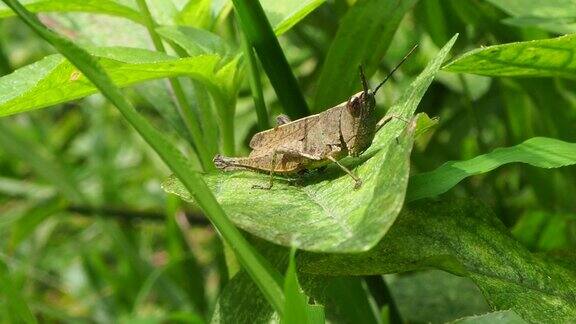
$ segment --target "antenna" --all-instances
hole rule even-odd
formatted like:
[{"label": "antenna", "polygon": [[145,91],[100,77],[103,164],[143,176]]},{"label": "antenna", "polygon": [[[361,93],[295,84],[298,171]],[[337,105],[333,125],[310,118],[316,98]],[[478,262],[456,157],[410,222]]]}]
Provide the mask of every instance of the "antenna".
[{"label": "antenna", "polygon": [[364,70],[363,65],[360,65],[359,68],[361,80],[364,92],[366,92],[366,94],[369,90],[370,89],[366,78]]},{"label": "antenna", "polygon": [[416,49],[418,46],[418,44],[416,44],[403,58],[393,69],[386,77],[375,89],[373,92],[374,96],[376,93],[379,89],[393,74],[410,56]]}]

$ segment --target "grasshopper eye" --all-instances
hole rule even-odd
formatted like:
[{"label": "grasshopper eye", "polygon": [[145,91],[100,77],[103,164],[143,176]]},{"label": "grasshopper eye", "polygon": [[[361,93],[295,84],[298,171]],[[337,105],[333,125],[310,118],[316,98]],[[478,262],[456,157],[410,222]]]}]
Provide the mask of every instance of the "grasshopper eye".
[{"label": "grasshopper eye", "polygon": [[352,116],[357,117],[359,114],[361,110],[362,100],[360,96],[353,96],[349,102],[348,101],[347,108],[348,110]]}]

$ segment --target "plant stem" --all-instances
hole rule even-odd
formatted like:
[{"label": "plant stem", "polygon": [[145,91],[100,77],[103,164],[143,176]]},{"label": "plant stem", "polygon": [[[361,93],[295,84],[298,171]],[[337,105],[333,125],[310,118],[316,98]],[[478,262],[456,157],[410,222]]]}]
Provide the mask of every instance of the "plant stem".
[{"label": "plant stem", "polygon": [[[209,170],[214,169],[211,157],[202,139],[202,134],[201,127],[196,117],[191,109],[188,103],[180,81],[176,78],[170,78],[169,81],[174,95],[176,99],[176,104],[179,114],[187,128],[193,142],[193,145],[201,163],[203,170]],[[160,37],[155,30],[156,24],[147,5],[145,0],[137,0],[140,11],[143,15],[144,21],[149,34],[156,50],[160,52],[167,53]]]},{"label": "plant stem", "polygon": [[253,49],[246,38],[245,34],[241,33],[242,37],[241,41],[244,54],[249,70],[249,82],[252,95],[257,116],[259,130],[262,131],[270,128],[269,118],[264,99],[262,89],[262,84],[256,58]]},{"label": "plant stem", "polygon": [[234,6],[238,15],[240,25],[250,45],[253,46],[272,85],[276,93],[279,100],[288,116],[294,119],[300,118],[309,115],[309,110],[303,95],[300,90],[296,79],[293,73],[268,20],[258,0],[233,0]]},{"label": "plant stem", "polygon": [[28,25],[41,37],[51,44],[94,84],[97,89],[111,102],[115,105],[127,121],[131,124],[167,165],[190,193],[212,223],[234,251],[244,268],[254,281],[268,301],[282,317],[285,299],[282,287],[282,275],[276,270],[251,246],[243,235],[230,221],[199,173],[193,171],[190,163],[165,135],[152,126],[134,107],[124,96],[95,58],[74,43],[50,30],[16,0],[2,0]]}]

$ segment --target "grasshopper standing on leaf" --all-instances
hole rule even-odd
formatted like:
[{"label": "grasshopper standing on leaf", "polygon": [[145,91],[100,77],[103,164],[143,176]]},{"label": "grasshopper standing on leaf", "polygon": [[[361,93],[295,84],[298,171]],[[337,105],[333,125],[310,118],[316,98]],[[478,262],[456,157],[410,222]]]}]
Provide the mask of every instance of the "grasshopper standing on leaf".
[{"label": "grasshopper standing on leaf", "polygon": [[290,175],[317,168],[333,162],[355,180],[355,188],[359,188],[363,181],[338,161],[347,156],[357,157],[367,149],[371,144],[376,132],[394,116],[388,116],[377,122],[375,114],[375,95],[379,89],[405,60],[417,49],[417,44],[374,90],[370,90],[369,86],[361,66],[360,73],[363,90],[351,97],[348,101],[324,111],[318,114],[292,121],[285,115],[278,116],[277,121],[278,125],[272,129],[260,132],[254,135],[249,145],[252,150],[248,157],[225,157],[217,154],[214,159],[215,166],[219,169],[226,171],[239,170],[249,170],[261,172],[269,172],[270,180],[268,186],[253,186],[262,189],[269,189],[273,186],[274,174]]}]

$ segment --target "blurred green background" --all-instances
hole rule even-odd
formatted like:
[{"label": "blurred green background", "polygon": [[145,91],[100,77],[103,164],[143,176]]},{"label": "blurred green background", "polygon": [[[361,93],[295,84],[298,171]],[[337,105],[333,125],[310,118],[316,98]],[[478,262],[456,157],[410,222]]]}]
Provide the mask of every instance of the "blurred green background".
[{"label": "blurred green background", "polygon": [[[44,322],[176,321],[208,322],[219,294],[237,265],[227,264],[223,245],[200,211],[163,192],[160,185],[170,172],[136,133],[99,94],[85,98],[0,119],[0,260],[2,277],[23,294],[36,315]],[[419,111],[440,118],[436,129],[418,141],[412,156],[412,173],[433,170],[446,161],[468,159],[500,147],[515,145],[538,135],[576,142],[576,110],[575,81],[564,78],[495,78],[441,72],[423,99]],[[375,53],[366,64],[375,85],[414,44],[420,44],[419,52],[400,69],[378,95],[378,113],[382,116],[413,78],[455,33],[461,34],[452,52],[454,56],[482,46],[549,38],[576,30],[574,20],[564,8],[576,5],[556,0],[532,7],[504,1],[460,0],[421,0],[382,25],[395,25],[373,39],[373,46],[356,49],[364,54]],[[488,204],[519,241],[535,253],[575,247],[576,243],[576,169],[570,168],[548,170],[516,164],[468,179],[444,195],[448,197],[476,197]],[[354,78],[341,79],[351,67],[338,67],[330,53],[334,37],[349,37],[350,56],[354,57],[354,38],[364,31],[354,29],[344,17],[360,0],[306,1],[314,10],[278,38],[312,113],[343,101],[361,87],[353,65]],[[489,310],[476,288],[468,280],[434,271],[386,277],[404,319],[412,321],[444,321]],[[218,103],[197,83],[181,77],[187,97],[204,128],[203,134],[210,155],[228,150],[242,156],[248,153],[247,143],[258,128],[246,67],[235,70],[230,86],[228,115],[233,113],[233,128],[225,130],[216,116]],[[233,61],[242,50],[242,37],[229,1],[148,1],[154,16],[159,25],[181,25],[212,32],[214,37],[201,36]],[[120,46],[153,49],[145,28],[129,20],[99,13],[41,13],[41,21],[85,47]],[[201,169],[175,108],[165,79],[136,84],[124,91],[155,126],[171,136]],[[0,74],[6,75],[55,52],[14,16],[0,20]],[[262,1],[271,23],[293,11],[299,2],[277,3]],[[267,78],[262,74],[263,93],[270,119],[283,111]],[[435,295],[450,312],[439,314],[431,310],[438,306],[428,294]],[[0,302],[0,311],[7,322],[13,320],[6,303]],[[224,142],[222,134],[233,130],[233,145]],[[117,1],[137,10],[132,0]],[[437,281],[435,288],[415,283]],[[348,36],[340,28],[349,28]]]}]

